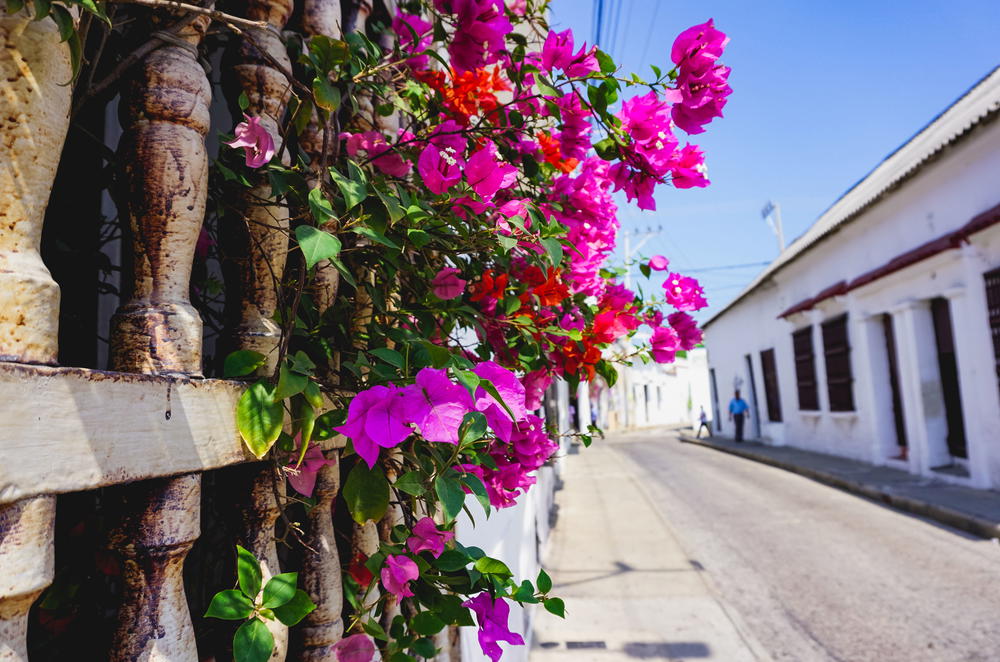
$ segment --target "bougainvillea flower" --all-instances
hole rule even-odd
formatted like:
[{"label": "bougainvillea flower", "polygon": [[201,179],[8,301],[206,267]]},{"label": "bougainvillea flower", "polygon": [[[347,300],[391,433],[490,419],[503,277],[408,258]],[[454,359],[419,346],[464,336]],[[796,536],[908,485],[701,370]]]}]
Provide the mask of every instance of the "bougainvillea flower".
[{"label": "bougainvillea flower", "polygon": [[382,584],[387,591],[393,594],[399,599],[414,596],[408,582],[419,578],[419,570],[417,564],[407,556],[401,555],[388,555],[380,574]]},{"label": "bougainvillea flower", "polygon": [[340,134],[340,138],[346,140],[345,147],[349,156],[353,158],[360,152],[364,152],[371,160],[373,165],[382,172],[390,176],[403,177],[411,171],[411,164],[403,159],[401,155],[389,144],[381,133],[376,131],[367,131],[362,133],[353,133],[345,132]]},{"label": "bougainvillea flower", "polygon": [[441,531],[433,519],[429,517],[424,517],[415,524],[412,529],[412,535],[406,541],[407,547],[412,553],[416,554],[422,551],[429,551],[436,559],[443,553],[445,544],[454,538],[455,534],[449,531]]},{"label": "bougainvillea flower", "polygon": [[301,465],[296,470],[294,461],[289,464],[290,471],[287,472],[289,484],[298,492],[307,497],[312,497],[315,487],[318,472],[324,466],[337,464],[336,456],[332,459],[326,459],[318,445],[312,444],[307,451]]},{"label": "bougainvillea flower", "polygon": [[563,158],[559,140],[546,132],[540,132],[537,136],[538,144],[542,152],[545,162],[549,163],[556,167],[559,171],[567,174],[573,171],[579,163],[579,159],[573,158]]},{"label": "bougainvillea flower", "polygon": [[376,648],[374,643],[369,635],[362,633],[358,633],[346,637],[334,644],[331,648],[335,655],[337,662],[371,662],[375,656]]},{"label": "bougainvillea flower", "polygon": [[461,156],[451,147],[440,148],[432,143],[424,148],[418,158],[417,169],[424,183],[430,191],[436,194],[442,194],[461,180],[464,162]]},{"label": "bougainvillea flower", "polygon": [[415,396],[408,400],[407,418],[415,423],[421,434],[427,441],[458,444],[458,432],[465,414],[473,410],[473,401],[467,389],[451,381],[445,369],[423,368],[417,374],[414,385],[406,388],[411,389]]},{"label": "bougainvillea flower", "polygon": [[702,342],[703,334],[701,330],[697,325],[696,321],[687,313],[678,311],[668,316],[668,321],[670,325],[678,335],[681,349],[686,350],[694,349],[698,344]]},{"label": "bougainvillea flower", "polygon": [[233,141],[224,143],[233,148],[244,148],[246,165],[251,168],[258,168],[268,163],[275,153],[274,141],[265,128],[260,125],[260,117],[244,115],[245,121],[238,124],[234,131],[235,137]]},{"label": "bougainvillea flower", "polygon": [[360,552],[355,552],[347,569],[347,573],[361,588],[367,588],[374,578],[373,574],[366,565],[367,557]]},{"label": "bougainvillea flower", "polygon": [[589,136],[593,128],[590,119],[592,114],[583,104],[578,94],[574,92],[554,100],[554,104],[559,107],[562,121],[561,130],[556,136],[559,142],[562,156],[568,159],[584,159],[591,145]]},{"label": "bougainvillea flower", "polygon": [[483,275],[481,279],[474,284],[472,290],[471,300],[477,302],[486,299],[498,300],[504,298],[508,280],[508,274],[500,274],[494,275],[493,270],[487,270]]},{"label": "bougainvillea flower", "polygon": [[558,444],[550,438],[545,429],[545,422],[537,416],[529,414],[518,424],[518,428],[510,442],[517,460],[526,471],[533,471],[542,466],[558,449]]},{"label": "bougainvillea flower", "polygon": [[647,95],[633,97],[625,101],[617,115],[622,121],[622,128],[636,143],[643,144],[660,141],[665,145],[671,143],[676,144],[677,140],[672,134],[671,127],[670,105],[658,97],[655,91],[650,91]]},{"label": "bougainvillea flower", "polygon": [[408,54],[415,55],[406,61],[407,65],[415,69],[426,69],[430,58],[425,54],[418,55],[429,48],[433,40],[432,30],[434,25],[417,15],[405,13],[398,9],[392,23],[392,30],[396,35],[401,51]]},{"label": "bougainvillea flower", "polygon": [[650,354],[657,363],[672,363],[675,359],[676,353],[680,346],[680,341],[676,332],[671,327],[658,327],[653,331],[651,339],[651,349]]},{"label": "bougainvillea flower", "polygon": [[459,269],[447,267],[441,269],[434,278],[431,283],[435,296],[443,300],[448,300],[456,298],[462,295],[465,290],[467,282],[459,277],[460,271]]},{"label": "bougainvillea flower", "polygon": [[493,385],[511,413],[509,414],[499,402],[482,388],[477,388],[476,395],[475,408],[484,414],[490,427],[502,441],[509,441],[516,421],[523,419],[527,412],[525,405],[525,388],[512,372],[491,361],[486,361],[475,366],[473,370],[480,378],[489,380]]},{"label": "bougainvillea flower", "polygon": [[578,78],[599,70],[599,64],[596,58],[596,46],[588,50],[585,43],[576,54],[573,53],[574,43],[574,38],[571,28],[559,33],[550,31],[544,43],[541,55],[541,65],[549,74],[555,69],[562,69],[568,77]]},{"label": "bougainvillea flower", "polygon": [[668,269],[669,265],[669,261],[664,255],[656,255],[649,259],[648,265],[651,270],[658,271],[664,271]]},{"label": "bougainvillea flower", "polygon": [[391,448],[402,442],[413,432],[408,425],[409,419],[408,412],[411,408],[408,402],[409,391],[392,386],[377,385],[360,392],[351,400],[345,424],[334,429],[352,439],[355,451],[372,468],[377,460],[380,447]]},{"label": "bougainvillea flower", "polygon": [[727,81],[731,68],[719,65],[703,72],[682,73],[677,82],[681,100],[675,103],[672,109],[672,119],[678,127],[690,134],[704,133],[703,125],[707,124],[717,117],[723,117],[722,111],[732,90]]},{"label": "bougainvillea flower", "polygon": [[498,643],[502,641],[515,645],[524,645],[524,640],[520,634],[513,632],[509,629],[509,606],[502,597],[495,600],[486,592],[482,592],[473,598],[461,604],[465,607],[473,610],[476,614],[479,627],[478,638],[483,653],[494,662],[498,662],[503,652]]},{"label": "bougainvillea flower", "polygon": [[487,146],[477,151],[470,156],[466,164],[465,173],[466,180],[476,193],[485,200],[491,200],[500,189],[508,188],[516,182],[518,171],[514,166],[500,161],[497,156],[496,147],[490,142]]},{"label": "bougainvillea flower", "polygon": [[703,290],[699,283],[696,279],[675,273],[669,273],[663,285],[666,301],[680,311],[695,311],[705,307],[707,303],[703,295]]},{"label": "bougainvillea flower", "polygon": [[726,34],[715,28],[713,18],[704,23],[693,26],[683,31],[676,37],[671,50],[671,59],[679,67],[700,71],[713,66],[722,53],[729,40]]},{"label": "bougainvillea flower", "polygon": [[527,373],[522,379],[522,383],[525,389],[525,406],[526,410],[533,411],[541,407],[543,394],[552,381],[552,376],[546,369],[540,369]]},{"label": "bougainvillea flower", "polygon": [[451,64],[458,73],[479,68],[497,61],[505,47],[505,36],[514,29],[504,12],[503,0],[446,0],[442,2],[435,0],[435,6],[441,11],[448,11],[456,15],[456,27],[452,41],[448,48]]}]

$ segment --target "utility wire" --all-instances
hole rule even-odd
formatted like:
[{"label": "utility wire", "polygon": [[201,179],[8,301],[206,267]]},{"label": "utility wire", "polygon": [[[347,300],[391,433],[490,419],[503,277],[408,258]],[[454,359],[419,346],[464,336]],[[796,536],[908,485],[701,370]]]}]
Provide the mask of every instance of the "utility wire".
[{"label": "utility wire", "polygon": [[651,42],[652,35],[656,29],[656,22],[660,8],[667,0],[655,0],[655,7],[653,15],[648,28],[647,33],[642,51],[642,55],[639,61],[638,65],[641,66],[647,61],[646,58]]}]

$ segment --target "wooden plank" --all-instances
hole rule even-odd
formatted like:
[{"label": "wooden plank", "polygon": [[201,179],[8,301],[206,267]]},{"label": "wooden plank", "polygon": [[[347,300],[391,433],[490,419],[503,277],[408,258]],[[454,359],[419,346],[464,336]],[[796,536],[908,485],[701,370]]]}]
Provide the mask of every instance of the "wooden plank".
[{"label": "wooden plank", "polygon": [[[32,495],[72,492],[148,478],[212,469],[255,459],[246,450],[236,426],[235,407],[245,385],[234,381],[146,375],[91,370],[0,363],[0,503],[9,503]],[[324,448],[341,447],[342,437],[324,442]]]}]

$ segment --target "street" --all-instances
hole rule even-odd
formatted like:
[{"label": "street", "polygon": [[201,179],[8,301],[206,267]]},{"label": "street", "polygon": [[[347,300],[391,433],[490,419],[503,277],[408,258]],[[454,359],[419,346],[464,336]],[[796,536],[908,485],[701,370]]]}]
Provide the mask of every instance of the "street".
[{"label": "street", "polygon": [[847,662],[1000,661],[1000,546],[866,501],[784,471],[708,449],[679,443],[671,433],[662,430],[631,433],[602,441],[567,458],[566,491],[559,495],[560,511],[547,562],[570,615],[565,623],[542,613],[538,619],[532,660],[613,660],[617,659],[842,661]]}]

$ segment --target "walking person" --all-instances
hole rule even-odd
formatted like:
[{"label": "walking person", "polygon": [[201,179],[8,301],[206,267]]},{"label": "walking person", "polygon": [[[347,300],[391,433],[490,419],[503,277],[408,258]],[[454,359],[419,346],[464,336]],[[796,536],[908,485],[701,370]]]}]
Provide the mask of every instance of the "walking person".
[{"label": "walking person", "polygon": [[711,437],[712,432],[708,420],[707,415],[705,411],[703,405],[700,409],[700,413],[699,418],[700,424],[695,438],[700,438],[700,436],[702,429],[705,429],[708,437]]},{"label": "walking person", "polygon": [[741,398],[739,390],[736,390],[733,398],[729,404],[729,419],[734,422],[735,428],[735,442],[742,442],[745,419],[749,417],[749,406],[746,401]]}]

